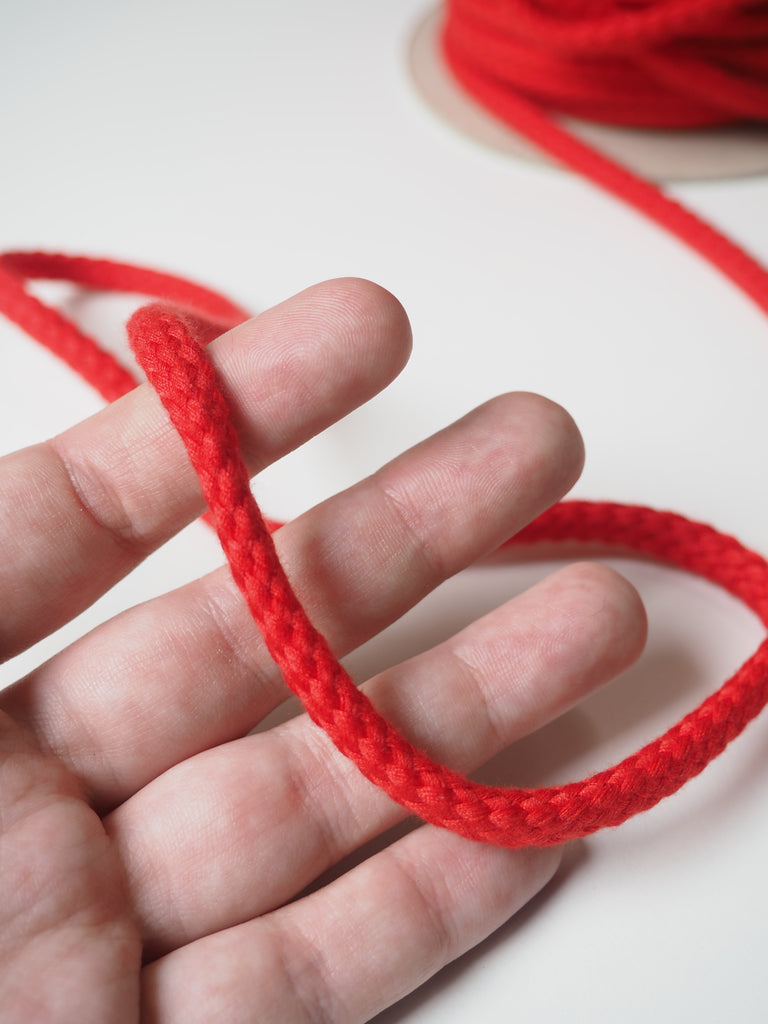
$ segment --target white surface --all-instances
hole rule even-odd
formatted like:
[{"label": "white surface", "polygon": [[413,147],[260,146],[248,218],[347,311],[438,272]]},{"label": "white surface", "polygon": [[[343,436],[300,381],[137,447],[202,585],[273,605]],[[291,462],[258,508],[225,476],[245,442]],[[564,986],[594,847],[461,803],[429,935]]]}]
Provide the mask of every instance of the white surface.
[{"label": "white surface", "polygon": [[[705,519],[768,554],[768,479],[764,456],[768,427],[768,336],[765,319],[712,271],[635,215],[563,173],[512,161],[455,135],[420,105],[405,74],[406,39],[424,9],[423,0],[393,0],[380,6],[346,0],[208,3],[173,0],[125,4],[7,3],[0,33],[0,246],[106,254],[185,273],[223,289],[253,308],[263,308],[317,280],[346,273],[373,278],[400,296],[412,317],[416,347],[410,367],[387,393],[261,481],[257,493],[268,511],[288,517],[499,390],[538,389],[571,409],[587,440],[588,464],[577,495],[650,503]],[[764,1021],[768,824],[768,718],[762,716],[705,774],[660,808],[578,846],[569,869],[526,913],[418,993],[383,1015],[380,1024],[452,1024],[458,1022]],[[650,608],[651,641],[641,666],[585,707],[519,747],[514,762],[536,782],[571,777],[609,763],[676,720],[751,654],[761,633],[751,616],[718,591],[681,575],[627,563]],[[44,436],[99,406],[88,390],[3,322],[0,326],[0,436],[6,449]],[[675,193],[768,261],[768,180],[680,187]],[[418,633],[433,635],[446,611],[453,621],[522,586],[543,568],[478,572],[448,588],[399,631],[403,650]],[[219,560],[213,541],[194,527],[100,604],[95,617],[203,571]]]}]

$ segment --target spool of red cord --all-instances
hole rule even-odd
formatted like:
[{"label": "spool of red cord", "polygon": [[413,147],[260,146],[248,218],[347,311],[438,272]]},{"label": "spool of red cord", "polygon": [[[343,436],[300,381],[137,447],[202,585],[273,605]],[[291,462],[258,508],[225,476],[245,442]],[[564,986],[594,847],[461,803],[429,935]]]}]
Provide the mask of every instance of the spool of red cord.
[{"label": "spool of red cord", "polygon": [[506,121],[515,122],[520,99],[528,101],[540,111],[570,115],[591,122],[639,128],[688,129],[746,121],[768,121],[768,5],[740,0],[655,0],[631,5],[613,0],[549,0],[538,4],[523,0],[447,0],[443,37],[444,54],[453,72],[469,92]]},{"label": "spool of red cord", "polygon": [[[213,292],[171,276],[112,262],[34,253],[0,256],[0,310],[62,357],[111,400],[134,385],[131,376],[72,323],[27,293],[25,278],[56,277],[92,287],[154,294],[172,306],[148,306],[133,316],[128,329],[136,355],[182,437],[197,472],[232,572],[277,664],[311,716],[368,778],[420,817],[470,838],[511,847],[560,843],[621,822],[671,794],[705,767],[762,709],[768,700],[768,641],[715,693],[665,734],[619,764],[581,782],[534,791],[481,786],[437,764],[399,735],[356,687],[307,618],[280,566],[268,529],[254,501],[227,406],[199,339],[243,319],[244,312]],[[602,0],[535,5],[518,0],[453,0],[446,7],[444,46],[452,71],[479,101],[556,158],[645,213],[711,262],[768,313],[768,272],[738,246],[650,184],[581,143],[555,123],[551,110],[639,125],[686,128],[743,118],[768,120],[768,6],[722,0],[676,0],[628,6]],[[608,503],[564,502],[542,516],[509,543],[595,540],[630,548],[706,577],[745,602],[768,627],[768,562],[731,538],[672,513]]]}]

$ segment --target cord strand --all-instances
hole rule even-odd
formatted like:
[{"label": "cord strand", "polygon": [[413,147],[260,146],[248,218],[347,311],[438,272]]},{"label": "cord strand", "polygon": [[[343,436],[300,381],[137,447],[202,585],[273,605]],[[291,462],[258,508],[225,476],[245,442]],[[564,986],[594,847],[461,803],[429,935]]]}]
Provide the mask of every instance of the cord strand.
[{"label": "cord strand", "polygon": [[[618,824],[676,791],[724,748],[768,702],[768,641],[714,694],[672,729],[621,763],[580,782],[542,789],[510,789],[482,786],[438,764],[396,732],[355,685],[304,612],[280,564],[267,526],[253,497],[226,399],[202,345],[208,324],[197,314],[157,304],[140,308],[129,321],[128,334],[136,356],[187,447],[233,575],[278,667],[312,719],[371,781],[420,817],[476,840],[513,847],[556,844]],[[719,584],[746,603],[768,626],[768,562],[733,538],[669,512],[619,504],[573,501],[556,504],[507,543],[515,546],[554,541],[601,542],[626,548],[673,564]],[[34,335],[51,348],[58,347],[59,315],[33,320],[39,303],[0,262],[0,308],[41,333]],[[82,279],[96,280],[79,257],[75,265],[30,257],[24,273],[37,277],[59,268]],[[94,341],[66,351],[70,364],[79,371],[90,365]],[[107,380],[112,376],[111,356],[104,364]],[[111,287],[119,287],[120,275],[111,274]],[[125,275],[133,288],[137,276]]]},{"label": "cord strand", "polygon": [[[768,701],[768,642],[715,694],[663,736],[619,764],[582,782],[539,790],[485,787],[433,762],[426,753],[410,744],[378,713],[364,693],[358,689],[306,615],[285,574],[253,496],[225,399],[209,361],[203,359],[192,328],[173,312],[145,306],[127,324],[132,347],[186,445],[235,580],[288,686],[300,699],[313,721],[325,730],[340,751],[355,762],[366,777],[420,817],[474,839],[506,846],[552,845],[619,823],[671,794],[721,752]],[[730,538],[676,515],[611,504],[561,503],[517,536],[513,543],[573,539],[625,544],[705,575],[753,603],[768,623],[768,564]]]}]

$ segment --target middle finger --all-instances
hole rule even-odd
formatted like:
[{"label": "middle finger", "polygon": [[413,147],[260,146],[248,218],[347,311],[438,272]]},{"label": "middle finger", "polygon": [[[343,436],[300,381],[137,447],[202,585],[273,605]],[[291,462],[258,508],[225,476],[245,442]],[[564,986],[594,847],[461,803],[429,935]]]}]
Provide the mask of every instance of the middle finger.
[{"label": "middle finger", "polygon": [[[285,526],[275,537],[286,568],[308,613],[339,656],[345,654],[405,612],[441,582],[491,550],[563,495],[577,477],[582,461],[581,441],[572,420],[561,408],[535,395],[513,394],[493,400],[400,457],[363,482]],[[34,730],[42,744],[62,758],[83,781],[95,806],[103,811],[118,804],[170,766],[202,750],[245,734],[287,696],[287,690],[226,569],[118,616],[48,662],[4,697],[4,707]]]}]

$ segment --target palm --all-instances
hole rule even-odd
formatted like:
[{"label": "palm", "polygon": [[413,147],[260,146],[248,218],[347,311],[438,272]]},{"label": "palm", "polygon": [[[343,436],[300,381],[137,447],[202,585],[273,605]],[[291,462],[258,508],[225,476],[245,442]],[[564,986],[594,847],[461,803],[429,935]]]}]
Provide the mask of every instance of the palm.
[{"label": "palm", "polygon": [[[303,716],[255,735],[252,731],[287,695],[226,571],[222,570],[107,622],[2,695],[7,718],[0,727],[0,860],[7,899],[1,906],[3,1020],[154,1021],[366,1021],[500,925],[547,880],[558,859],[552,851],[513,852],[482,847],[427,826],[416,829],[309,892],[323,874],[403,818],[403,812],[361,777]],[[580,441],[566,414],[540,399],[518,394],[491,403],[279,531],[279,550],[302,600],[338,654],[346,654],[395,619],[437,584],[487,552],[566,491],[580,467]],[[2,467],[2,523],[9,523],[1,584],[12,594],[2,636],[6,657],[72,616],[200,511],[196,482],[153,394],[143,388],[49,445],[13,456]],[[465,773],[623,668],[643,644],[644,618],[632,588],[606,570],[582,565],[560,573],[433,649],[366,682],[375,702],[411,739]],[[244,442],[256,470],[372,395],[399,369],[408,347],[408,325],[392,297],[361,282],[336,282],[311,290],[216,341],[214,358],[236,397]],[[58,571],[50,573],[52,543]]]},{"label": "palm", "polygon": [[131,915],[123,868],[99,818],[82,797],[77,779],[53,758],[43,756],[32,740],[8,719],[1,725],[2,759],[0,779],[3,803],[2,838],[0,847],[4,893],[2,913],[3,1016],[10,1020],[37,1021],[65,1019],[64,1008],[80,1021],[120,1020],[123,1007],[138,1003],[138,967],[141,955],[140,936]]}]

